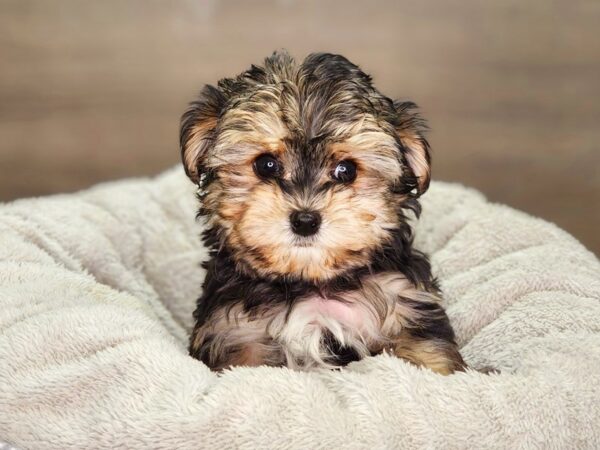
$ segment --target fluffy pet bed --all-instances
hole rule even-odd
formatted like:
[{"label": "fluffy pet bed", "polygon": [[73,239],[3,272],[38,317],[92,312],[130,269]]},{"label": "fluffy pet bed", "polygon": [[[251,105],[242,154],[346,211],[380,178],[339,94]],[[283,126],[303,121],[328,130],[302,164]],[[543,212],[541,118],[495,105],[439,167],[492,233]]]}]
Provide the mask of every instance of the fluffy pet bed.
[{"label": "fluffy pet bed", "polygon": [[472,367],[493,366],[502,372],[488,376],[474,371],[443,377],[387,355],[362,360],[340,371],[302,373],[280,368],[236,368],[219,376],[186,354],[186,340],[203,273],[199,263],[205,256],[199,240],[200,226],[194,221],[195,205],[194,188],[180,170],[172,170],[152,180],[132,180],[101,185],[82,193],[19,201],[0,207],[0,439],[22,448],[303,448],[600,448],[600,265],[595,256],[559,228],[506,207],[488,203],[480,194],[456,185],[435,182],[423,199],[424,212],[417,226],[417,246],[431,255],[435,274],[439,277],[464,357]]}]

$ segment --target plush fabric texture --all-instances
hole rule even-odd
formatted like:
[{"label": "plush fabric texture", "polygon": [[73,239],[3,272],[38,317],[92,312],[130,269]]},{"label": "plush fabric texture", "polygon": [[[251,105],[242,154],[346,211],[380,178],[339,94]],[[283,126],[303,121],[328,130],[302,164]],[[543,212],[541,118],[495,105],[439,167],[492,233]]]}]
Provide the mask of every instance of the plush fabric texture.
[{"label": "plush fabric texture", "polygon": [[102,185],[77,194],[22,200],[0,207],[0,440],[24,449],[111,448],[246,448],[600,448],[600,266],[596,257],[558,227],[504,206],[489,203],[478,193],[454,184],[434,183],[423,199],[424,212],[416,227],[416,245],[430,254],[435,274],[439,277],[451,319],[466,361],[473,367],[493,366],[502,373],[487,375],[474,371],[443,377],[387,355],[369,358],[339,371],[296,372],[283,368],[236,368],[219,376],[186,354],[187,338],[203,275],[200,263],[207,255],[199,240],[200,226],[194,218],[197,207],[193,186],[178,168],[151,180],[130,180]]}]

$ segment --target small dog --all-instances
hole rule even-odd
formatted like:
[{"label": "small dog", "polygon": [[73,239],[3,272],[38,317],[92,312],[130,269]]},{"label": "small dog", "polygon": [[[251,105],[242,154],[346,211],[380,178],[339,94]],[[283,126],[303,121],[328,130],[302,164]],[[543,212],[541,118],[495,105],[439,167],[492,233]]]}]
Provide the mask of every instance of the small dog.
[{"label": "small dog", "polygon": [[189,347],[190,354],[215,370],[240,365],[271,365],[301,369],[338,367],[365,357],[386,351],[415,364],[445,375],[465,368],[446,314],[440,303],[440,292],[425,255],[412,248],[412,234],[405,212],[421,212],[417,198],[427,190],[430,179],[429,145],[423,136],[424,124],[413,103],[393,101],[375,90],[370,77],[342,56],[331,54],[311,54],[299,65],[286,52],[278,52],[235,78],[223,78],[216,87],[206,86],[182,117],[180,140],[182,157],[187,175],[199,185],[200,215],[207,221],[203,239],[211,254],[202,293],[193,316],[196,321]]}]

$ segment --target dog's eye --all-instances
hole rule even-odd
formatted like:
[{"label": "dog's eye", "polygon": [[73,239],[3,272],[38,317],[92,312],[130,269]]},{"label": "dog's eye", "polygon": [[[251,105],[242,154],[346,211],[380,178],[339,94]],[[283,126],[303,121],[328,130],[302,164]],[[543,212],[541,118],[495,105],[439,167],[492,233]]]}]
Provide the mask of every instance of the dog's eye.
[{"label": "dog's eye", "polygon": [[333,171],[332,176],[336,181],[343,183],[349,183],[353,181],[356,177],[356,167],[355,163],[349,160],[344,160],[339,162]]},{"label": "dog's eye", "polygon": [[276,158],[269,154],[263,154],[256,159],[254,163],[254,168],[257,175],[263,178],[271,178],[277,176],[279,173],[279,164]]}]

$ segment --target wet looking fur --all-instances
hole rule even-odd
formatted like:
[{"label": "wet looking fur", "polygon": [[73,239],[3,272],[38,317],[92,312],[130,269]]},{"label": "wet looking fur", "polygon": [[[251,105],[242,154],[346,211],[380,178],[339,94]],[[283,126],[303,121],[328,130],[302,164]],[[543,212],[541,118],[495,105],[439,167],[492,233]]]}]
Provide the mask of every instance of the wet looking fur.
[{"label": "wet looking fur", "polygon": [[[446,374],[463,367],[448,320],[439,303],[439,292],[426,257],[412,248],[412,235],[405,213],[421,211],[417,199],[427,189],[430,177],[429,147],[423,135],[424,125],[413,103],[392,101],[374,89],[370,77],[339,54],[311,54],[299,65],[286,52],[276,52],[260,66],[254,66],[237,77],[220,80],[216,87],[206,86],[183,116],[181,131],[182,158],[187,175],[200,186],[200,215],[206,223],[204,242],[212,250],[202,294],[195,312],[196,325],[190,342],[190,353],[216,369],[237,365],[287,365],[294,368],[331,367],[387,350],[414,363]],[[293,218],[296,212],[319,218],[299,232]],[[267,157],[271,168],[268,177],[257,169],[257,162]],[[340,162],[352,169],[352,179],[337,177]]]}]

